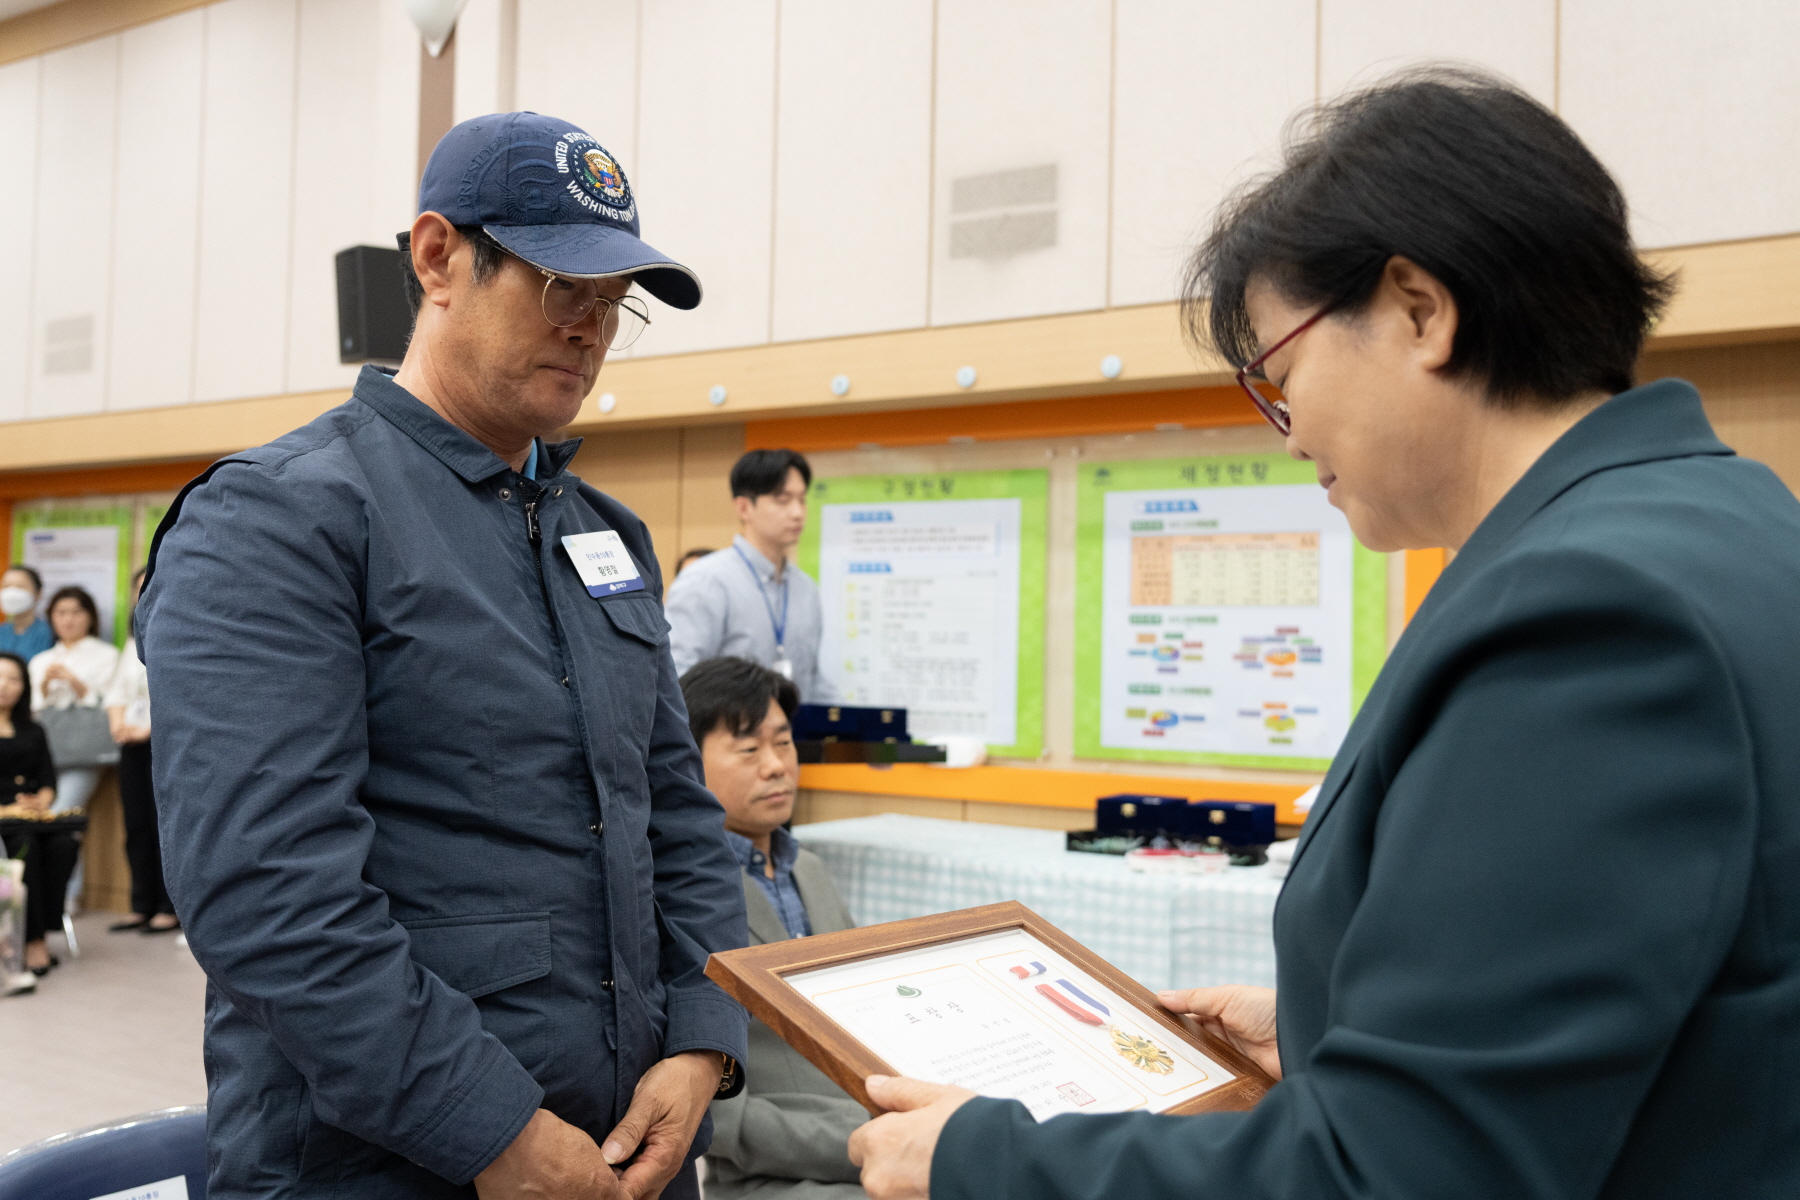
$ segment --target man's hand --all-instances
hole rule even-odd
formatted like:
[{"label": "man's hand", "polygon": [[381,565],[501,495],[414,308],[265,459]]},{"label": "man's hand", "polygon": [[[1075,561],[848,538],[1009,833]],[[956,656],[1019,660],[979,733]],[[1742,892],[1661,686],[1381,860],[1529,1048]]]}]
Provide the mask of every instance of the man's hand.
[{"label": "man's hand", "polygon": [[474,1184],[480,1200],[610,1200],[620,1194],[620,1187],[600,1148],[587,1133],[540,1108],[506,1150],[475,1178]]},{"label": "man's hand", "polygon": [[1179,991],[1161,991],[1157,998],[1170,1011],[1194,1016],[1202,1028],[1244,1054],[1273,1079],[1278,1081],[1283,1077],[1278,1047],[1276,1015],[1276,992],[1272,989],[1238,985]]},{"label": "man's hand", "polygon": [[871,1075],[864,1083],[870,1099],[889,1111],[854,1130],[848,1142],[850,1161],[861,1168],[861,1182],[871,1200],[927,1200],[932,1160],[941,1131],[953,1113],[977,1094],[964,1088],[929,1083],[908,1078]]},{"label": "man's hand", "polygon": [[614,1166],[631,1160],[618,1179],[625,1195],[635,1200],[656,1196],[682,1166],[699,1125],[717,1091],[723,1068],[723,1057],[715,1051],[691,1051],[660,1061],[640,1078],[627,1113],[602,1142],[604,1160]]}]

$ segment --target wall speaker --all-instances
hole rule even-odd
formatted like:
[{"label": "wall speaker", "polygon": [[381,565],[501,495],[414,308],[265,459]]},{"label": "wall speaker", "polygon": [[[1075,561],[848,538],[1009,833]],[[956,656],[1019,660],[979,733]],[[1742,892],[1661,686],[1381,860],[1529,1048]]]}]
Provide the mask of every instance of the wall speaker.
[{"label": "wall speaker", "polygon": [[405,294],[401,271],[401,254],[396,249],[359,245],[338,252],[335,258],[339,324],[339,354],[342,364],[369,362],[397,366],[404,356],[413,322]]}]

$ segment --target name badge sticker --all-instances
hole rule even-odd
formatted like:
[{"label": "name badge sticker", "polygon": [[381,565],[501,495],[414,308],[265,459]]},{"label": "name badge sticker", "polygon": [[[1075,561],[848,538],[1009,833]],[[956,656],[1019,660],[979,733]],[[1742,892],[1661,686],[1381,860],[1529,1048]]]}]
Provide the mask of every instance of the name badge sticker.
[{"label": "name badge sticker", "polygon": [[597,599],[625,592],[644,589],[645,582],[616,531],[605,530],[562,536],[561,541],[589,594]]}]

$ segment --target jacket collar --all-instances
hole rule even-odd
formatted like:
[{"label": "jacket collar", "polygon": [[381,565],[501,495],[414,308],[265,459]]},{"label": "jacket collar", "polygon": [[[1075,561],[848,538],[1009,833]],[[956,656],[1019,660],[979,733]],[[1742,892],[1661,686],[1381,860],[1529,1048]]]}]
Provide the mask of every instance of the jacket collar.
[{"label": "jacket collar", "polygon": [[1499,553],[1526,522],[1582,480],[1609,469],[1660,460],[1703,455],[1729,456],[1735,452],[1717,439],[1705,415],[1699,392],[1687,381],[1670,378],[1628,390],[1611,398],[1570,428],[1528,470],[1479,525],[1445,571],[1446,592]]},{"label": "jacket collar", "polygon": [[[443,418],[395,381],[391,372],[366,364],[356,380],[353,394],[466,481],[476,484],[512,468],[474,437]],[[580,438],[543,443],[538,466],[537,481],[542,484],[563,473],[582,443]]]},{"label": "jacket collar", "polygon": [[[1526,472],[1480,524],[1444,572],[1413,619],[1419,621],[1503,550],[1525,523],[1582,480],[1605,470],[1647,462],[1701,455],[1731,455],[1735,452],[1718,440],[1705,415],[1699,392],[1687,381],[1669,378],[1628,390],[1612,397],[1570,428]],[[1292,860],[1297,862],[1354,770],[1400,658],[1414,644],[1403,638],[1384,668],[1334,760],[1302,832]]]}]

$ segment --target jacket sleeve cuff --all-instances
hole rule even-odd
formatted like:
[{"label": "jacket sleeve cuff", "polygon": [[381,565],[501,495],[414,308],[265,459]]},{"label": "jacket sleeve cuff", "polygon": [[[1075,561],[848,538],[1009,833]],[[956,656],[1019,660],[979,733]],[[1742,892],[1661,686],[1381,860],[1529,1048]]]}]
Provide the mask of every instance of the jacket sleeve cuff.
[{"label": "jacket sleeve cuff", "polygon": [[542,1104],[544,1092],[530,1074],[497,1043],[492,1043],[493,1054],[487,1068],[449,1099],[404,1152],[414,1162],[456,1184],[467,1185],[515,1140]]},{"label": "jacket sleeve cuff", "polygon": [[[712,992],[670,996],[666,1002],[667,1024],[663,1052],[664,1058],[695,1050],[710,1050],[726,1055],[741,1065],[748,1057],[747,1041],[748,1015],[743,1008],[715,988]],[[745,1074],[740,1066],[730,1087],[717,1098],[729,1098],[742,1089]]]},{"label": "jacket sleeve cuff", "polygon": [[939,1135],[930,1170],[930,1195],[933,1200],[1004,1200],[1010,1190],[1006,1165],[1012,1160],[1015,1133],[1021,1126],[1037,1128],[1027,1109],[1017,1101],[979,1097],[964,1104],[953,1113]]}]

